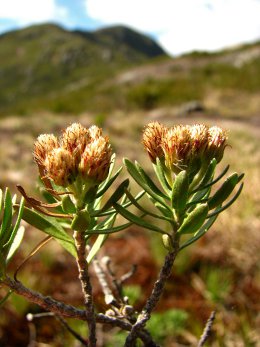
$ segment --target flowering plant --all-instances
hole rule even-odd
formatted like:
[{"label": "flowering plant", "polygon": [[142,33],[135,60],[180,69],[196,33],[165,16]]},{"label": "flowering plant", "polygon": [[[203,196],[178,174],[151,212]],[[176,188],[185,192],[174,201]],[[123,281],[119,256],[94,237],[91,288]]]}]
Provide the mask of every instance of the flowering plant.
[{"label": "flowering plant", "polygon": [[[151,160],[158,182],[155,182],[139,163],[124,159],[124,164],[129,174],[142,189],[135,197],[131,193],[128,179],[121,182],[107,200],[103,203],[104,196],[120,174],[121,168],[113,175],[115,160],[108,137],[102,135],[102,130],[94,125],[88,129],[77,123],[68,126],[59,139],[51,134],[40,135],[35,143],[34,158],[37,164],[47,203],[29,196],[21,186],[17,186],[23,197],[18,205],[7,190],[4,198],[0,197],[3,214],[0,236],[0,283],[10,289],[3,301],[13,292],[21,295],[59,317],[69,317],[83,320],[88,323],[88,340],[74,334],[83,344],[92,347],[97,345],[96,323],[109,324],[130,332],[125,341],[125,346],[135,346],[137,338],[141,340],[144,346],[157,346],[145,326],[160,298],[176,257],[179,252],[203,236],[214,223],[218,215],[230,206],[238,198],[244,184],[241,184],[234,195],[227,201],[243,176],[236,173],[231,174],[215,192],[210,192],[229,170],[228,166],[215,178],[216,166],[222,159],[227,143],[227,134],[220,128],[207,126],[200,124],[189,126],[180,125],[168,128],[156,121],[147,125],[143,133],[143,144]],[[101,266],[99,252],[110,233],[118,232],[127,228],[131,223],[161,234],[163,243],[167,251],[166,257],[152,291],[142,311],[138,314],[123,295],[121,288],[123,281],[114,279],[114,290],[110,285],[107,277],[110,270]],[[79,309],[26,288],[18,279],[18,273],[21,266],[51,238],[56,239],[76,260],[84,299],[85,309]],[[21,218],[48,235],[18,268],[13,279],[7,275],[7,264],[22,241],[23,229],[20,225]],[[109,309],[104,313],[96,313],[89,270],[92,264],[104,293],[105,302]],[[145,208],[141,200],[146,194],[154,206],[155,210]],[[128,221],[120,225],[115,224],[119,214]],[[12,226],[12,217],[17,214],[16,223]],[[134,205],[136,213],[128,209]],[[158,226],[158,219],[166,224]],[[29,207],[24,207],[24,200],[28,203]]]}]

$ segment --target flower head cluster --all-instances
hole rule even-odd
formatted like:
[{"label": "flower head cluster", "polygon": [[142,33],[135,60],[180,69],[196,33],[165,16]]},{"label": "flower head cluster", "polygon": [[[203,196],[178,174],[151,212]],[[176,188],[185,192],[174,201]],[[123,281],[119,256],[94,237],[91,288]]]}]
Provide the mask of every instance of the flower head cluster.
[{"label": "flower head cluster", "polygon": [[162,160],[167,168],[176,173],[184,169],[188,169],[197,162],[201,163],[205,162],[207,163],[214,158],[219,162],[222,158],[226,144],[227,139],[226,132],[220,128],[215,126],[210,128],[203,124],[187,125],[178,125],[168,128],[157,122],[153,122],[146,125],[143,135],[143,143],[153,163],[156,163],[156,159],[158,158]]},{"label": "flower head cluster", "polygon": [[79,175],[85,181],[89,180],[97,184],[101,183],[107,177],[111,161],[111,157],[112,153],[110,144],[107,136],[103,137],[101,128],[94,126],[87,129],[78,123],[74,123],[66,128],[59,139],[51,134],[46,134],[40,135],[35,143],[34,150],[34,158],[39,168],[41,175],[49,178],[57,185],[65,187],[73,183]]}]

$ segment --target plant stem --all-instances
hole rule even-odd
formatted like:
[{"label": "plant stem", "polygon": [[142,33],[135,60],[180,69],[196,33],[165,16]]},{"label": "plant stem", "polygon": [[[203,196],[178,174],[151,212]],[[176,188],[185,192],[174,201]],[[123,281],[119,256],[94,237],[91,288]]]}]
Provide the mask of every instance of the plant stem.
[{"label": "plant stem", "polygon": [[[56,300],[48,296],[44,296],[40,293],[27,288],[19,281],[15,281],[7,276],[0,281],[0,283],[6,286],[18,295],[22,296],[30,302],[35,303],[48,312],[51,312],[60,316],[77,319],[84,321],[88,321],[89,313],[84,310],[79,309],[75,307]],[[118,327],[126,331],[130,331],[132,327],[130,323],[124,320],[118,318],[105,315],[105,314],[100,313],[96,315],[96,322],[109,325],[113,327]],[[156,346],[153,342],[149,334],[145,331],[139,331],[138,335],[145,345],[150,346]]]},{"label": "plant stem", "polygon": [[46,310],[65,317],[74,318],[82,320],[87,320],[87,317],[85,311],[78,309],[73,306],[64,303],[47,296],[43,296],[42,294],[27,288],[19,281],[15,281],[9,277],[7,275],[0,283],[4,284],[11,289],[17,294],[22,296],[29,301],[34,303]]},{"label": "plant stem", "polygon": [[173,244],[173,250],[168,253],[165,258],[164,263],[161,269],[157,280],[154,285],[152,292],[150,296],[146,302],[145,307],[139,315],[136,322],[133,326],[125,342],[124,347],[131,347],[135,346],[135,342],[138,336],[138,332],[143,330],[147,322],[150,318],[152,312],[158,303],[163,291],[165,284],[171,273],[173,264],[178,253],[179,247],[179,239],[176,237]]},{"label": "plant stem", "polygon": [[74,231],[74,235],[75,244],[77,252],[77,262],[79,274],[79,278],[81,283],[83,296],[84,296],[84,302],[86,310],[87,317],[87,321],[89,332],[89,347],[96,347],[96,324],[94,308],[93,300],[92,287],[88,270],[88,264],[86,260],[86,249],[84,233],[78,231]]}]

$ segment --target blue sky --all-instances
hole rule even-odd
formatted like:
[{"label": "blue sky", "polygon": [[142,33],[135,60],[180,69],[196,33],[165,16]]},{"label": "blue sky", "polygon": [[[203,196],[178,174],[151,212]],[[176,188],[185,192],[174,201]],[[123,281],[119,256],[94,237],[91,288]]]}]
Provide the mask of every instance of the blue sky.
[{"label": "blue sky", "polygon": [[156,39],[166,51],[173,55],[177,55],[194,50],[203,50],[212,51],[235,45],[260,39],[260,0],[0,0],[0,33],[38,23],[55,22],[69,29],[79,28],[87,30],[92,30],[109,25],[122,24],[129,26],[139,31],[150,35]]}]

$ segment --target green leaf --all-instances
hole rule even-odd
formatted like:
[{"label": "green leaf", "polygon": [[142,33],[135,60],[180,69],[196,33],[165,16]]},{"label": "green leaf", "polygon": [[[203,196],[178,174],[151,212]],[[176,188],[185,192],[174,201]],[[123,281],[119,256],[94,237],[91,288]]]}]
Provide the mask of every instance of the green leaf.
[{"label": "green leaf", "polygon": [[138,208],[142,213],[143,211],[145,215],[149,215],[155,218],[170,221],[168,222],[172,222],[172,218],[169,218],[163,215],[163,216],[158,215],[146,210],[139,204],[138,203],[135,199],[130,192],[131,191],[126,190],[125,193],[128,198],[134,206]]},{"label": "green leaf", "polygon": [[71,229],[76,231],[88,233],[88,230],[91,220],[90,216],[87,210],[80,210],[75,214],[71,224]]},{"label": "green leaf", "polygon": [[147,222],[140,217],[137,216],[125,209],[121,206],[119,204],[115,203],[114,206],[117,212],[123,216],[126,219],[135,224],[147,229],[158,232],[164,234],[165,234],[165,231],[162,231],[161,229],[154,225]]},{"label": "green leaf", "polygon": [[243,188],[243,183],[242,183],[239,188],[237,192],[234,196],[228,203],[223,206],[216,209],[211,213],[206,217],[209,218],[216,216],[214,215],[217,215],[225,210],[232,205],[239,196]]},{"label": "green leaf", "polygon": [[8,188],[6,188],[6,190],[4,200],[4,210],[1,227],[0,232],[0,244],[2,245],[9,239],[11,231],[12,215],[12,199],[11,194]]},{"label": "green leaf", "polygon": [[171,197],[172,206],[177,212],[185,210],[186,205],[188,197],[189,183],[189,178],[188,174],[186,170],[182,170],[176,177],[173,185]]},{"label": "green leaf", "polygon": [[173,218],[173,212],[171,211],[168,210],[170,209],[167,209],[162,205],[158,202],[154,202],[155,207],[160,211],[163,215],[171,220],[173,220],[174,216]]},{"label": "green leaf", "polygon": [[168,183],[167,179],[166,179],[164,170],[163,165],[158,157],[156,160],[156,164],[153,164],[154,169],[158,179],[161,184],[167,195],[169,195],[171,191],[171,188],[169,184]]},{"label": "green leaf", "polygon": [[125,158],[124,161],[126,167],[129,173],[133,178],[147,193],[149,195],[156,201],[160,202],[162,205],[169,209],[171,208],[165,203],[164,199],[156,194],[147,184],[135,166],[132,162]]},{"label": "green leaf", "polygon": [[0,190],[0,213],[1,213],[3,205],[3,192],[1,188]]},{"label": "green leaf", "polygon": [[23,212],[24,208],[24,203],[25,201],[23,197],[22,196],[19,206],[18,215],[16,221],[16,222],[13,228],[12,227],[12,231],[8,241],[7,242],[4,246],[6,254],[7,252],[8,254],[10,247],[11,247],[14,240],[18,231],[22,217]]},{"label": "green leaf", "polygon": [[56,220],[50,217],[41,215],[37,212],[24,206],[24,208],[22,219],[31,225],[56,239],[65,249],[75,257],[76,257],[76,251],[73,238],[66,233],[65,231]]},{"label": "green leaf", "polygon": [[9,291],[0,301],[0,309],[2,307],[9,297],[13,292],[14,291],[10,290]]},{"label": "green leaf", "polygon": [[74,203],[72,201],[69,195],[64,195],[62,198],[62,209],[64,213],[68,214],[72,214],[76,212],[76,208]]},{"label": "green leaf", "polygon": [[[216,167],[217,165],[217,160],[214,158],[213,158],[210,163],[203,178],[199,187],[201,190],[201,188],[205,188],[205,185],[211,182],[214,176]],[[228,170],[229,166],[227,166],[223,172],[225,172],[225,170]]]},{"label": "green leaf", "polygon": [[170,200],[169,196],[164,194],[155,184],[152,180],[144,170],[139,164],[138,162],[135,162],[135,165],[138,171],[142,177],[145,182],[154,193],[160,196],[164,199],[166,199]]},{"label": "green leaf", "polygon": [[24,226],[20,226],[18,230],[15,234],[15,236],[8,253],[6,259],[6,263],[8,263],[13,256],[16,251],[19,247],[22,241],[24,234],[25,229]]},{"label": "green leaf", "polygon": [[[210,182],[206,184],[205,183],[207,179],[206,177],[204,184],[201,183],[199,187],[193,190],[191,193],[192,194],[198,191],[199,190],[210,187],[215,184],[226,174],[229,169],[229,165],[227,165],[217,178],[213,180],[210,180]],[[210,174],[210,170],[209,169],[208,175]],[[206,174],[207,175],[207,171],[204,177],[205,179]],[[202,180],[204,181],[204,179]]]},{"label": "green leaf", "polygon": [[98,229],[99,228],[95,229],[92,230],[92,234],[110,234],[118,232],[123,230],[127,228],[133,224],[134,223],[130,222],[115,227],[111,227]]},{"label": "green leaf", "polygon": [[104,195],[104,194],[113,183],[119,175],[122,170],[122,167],[120,167],[116,173],[115,173],[113,177],[112,177],[107,181],[105,185],[102,186],[101,189],[98,190],[96,197],[97,198]]},{"label": "green leaf", "polygon": [[192,197],[187,205],[187,207],[194,206],[199,203],[206,202],[208,200],[208,196],[209,196],[211,191],[211,187],[209,187],[202,190],[196,192]]},{"label": "green leaf", "polygon": [[100,210],[91,212],[90,213],[93,217],[101,215],[103,211],[104,212],[107,211],[109,208],[113,206],[114,202],[116,202],[124,195],[125,191],[129,184],[129,179],[126,179],[119,185],[115,191],[108,200],[105,204]]},{"label": "green leaf", "polygon": [[179,234],[194,233],[203,225],[207,216],[209,208],[207,203],[203,204],[199,204],[193,211],[188,214],[179,228],[178,231]]},{"label": "green leaf", "polygon": [[87,257],[87,263],[90,264],[90,263],[96,255],[108,237],[108,234],[102,234],[98,236],[91,249]]},{"label": "green leaf", "polygon": [[226,179],[222,185],[216,192],[208,201],[209,209],[212,209],[220,205],[227,199],[234,189],[237,183],[238,183],[238,179],[239,177],[237,173],[233,173]]},{"label": "green leaf", "polygon": [[181,250],[193,243],[203,236],[208,231],[215,221],[217,219],[217,215],[216,215],[212,217],[196,232],[196,234],[194,236],[185,242],[180,246],[180,250]]}]

